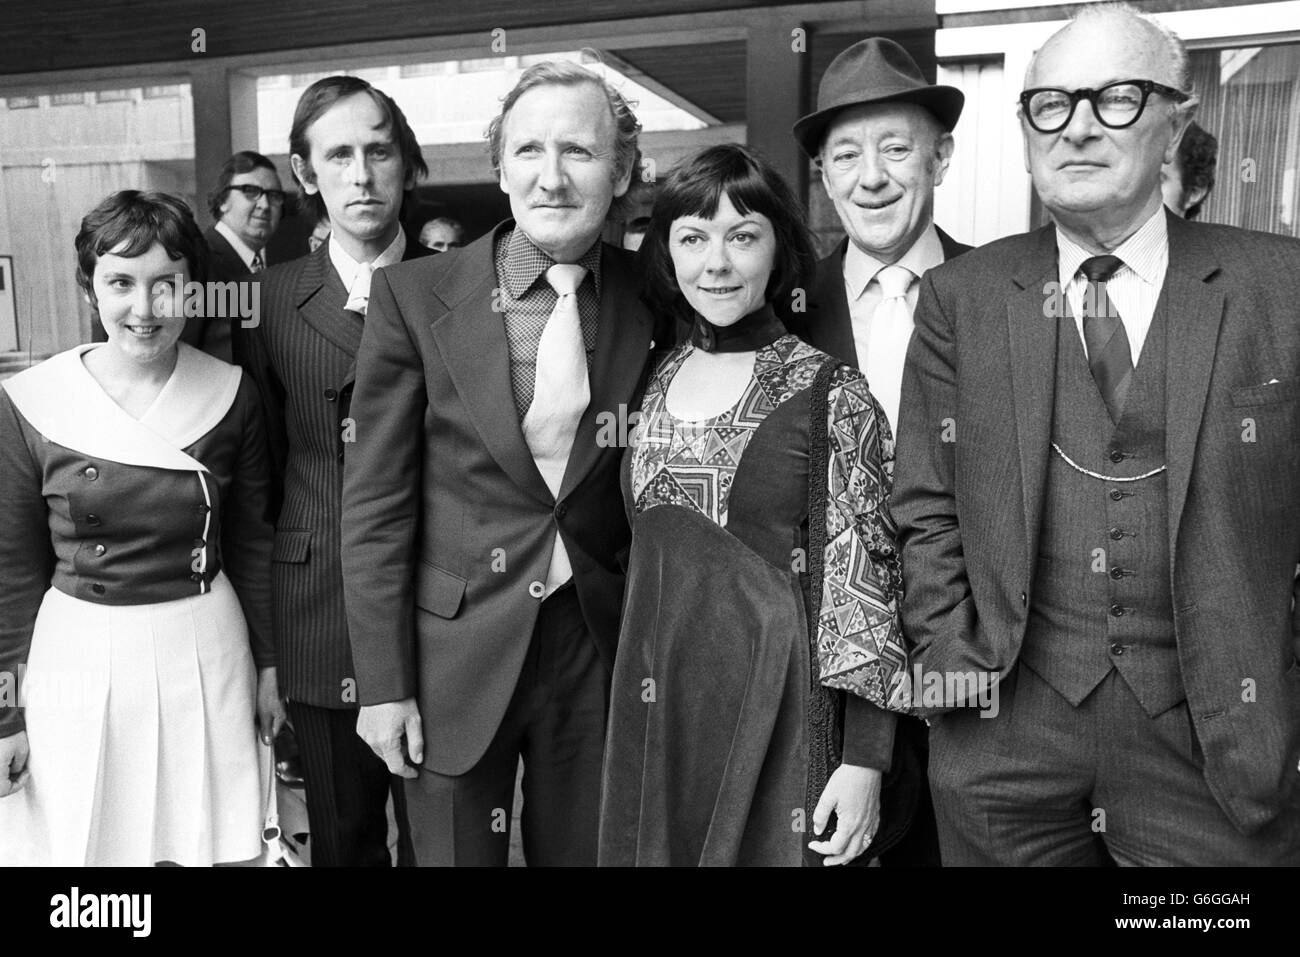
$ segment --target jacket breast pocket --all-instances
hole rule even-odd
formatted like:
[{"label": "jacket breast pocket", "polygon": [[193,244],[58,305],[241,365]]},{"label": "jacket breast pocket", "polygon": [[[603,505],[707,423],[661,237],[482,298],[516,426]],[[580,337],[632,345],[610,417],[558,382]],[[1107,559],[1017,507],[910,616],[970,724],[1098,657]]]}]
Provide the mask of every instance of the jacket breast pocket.
[{"label": "jacket breast pocket", "polygon": [[1258,406],[1293,400],[1300,394],[1300,377],[1273,382],[1235,388],[1231,390],[1232,404],[1237,407]]},{"label": "jacket breast pocket", "polygon": [[307,529],[284,529],[276,531],[274,539],[271,558],[273,562],[290,563],[304,563],[309,559],[312,531]]},{"label": "jacket breast pocket", "polygon": [[448,619],[454,618],[458,611],[466,588],[466,580],[424,561],[418,564],[415,599],[416,606],[437,616]]}]

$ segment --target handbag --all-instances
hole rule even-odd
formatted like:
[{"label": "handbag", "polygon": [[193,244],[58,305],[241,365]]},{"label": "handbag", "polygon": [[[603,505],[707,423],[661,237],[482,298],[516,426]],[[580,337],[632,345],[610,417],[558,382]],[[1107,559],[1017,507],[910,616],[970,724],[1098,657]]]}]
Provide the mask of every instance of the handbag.
[{"label": "handbag", "polygon": [[263,851],[256,866],[269,867],[304,867],[309,866],[302,858],[297,850],[284,836],[280,827],[274,749],[273,745],[264,744],[259,737],[258,742],[262,757],[261,769],[265,795],[264,804],[264,821],[262,832]]}]

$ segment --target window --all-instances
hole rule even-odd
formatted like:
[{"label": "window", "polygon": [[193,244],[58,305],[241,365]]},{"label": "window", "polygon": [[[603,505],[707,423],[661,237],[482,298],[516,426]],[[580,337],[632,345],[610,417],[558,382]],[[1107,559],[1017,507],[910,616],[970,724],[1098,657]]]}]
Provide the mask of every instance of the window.
[{"label": "window", "polygon": [[12,96],[7,98],[6,103],[8,109],[13,110],[33,108],[39,107],[39,98],[31,96]]},{"label": "window", "polygon": [[1300,97],[1300,43],[1258,47],[1246,47],[1192,52],[1191,59],[1194,86],[1202,101],[1196,116],[1198,124],[1218,139],[1216,182],[1200,214],[1203,220],[1300,237]]}]

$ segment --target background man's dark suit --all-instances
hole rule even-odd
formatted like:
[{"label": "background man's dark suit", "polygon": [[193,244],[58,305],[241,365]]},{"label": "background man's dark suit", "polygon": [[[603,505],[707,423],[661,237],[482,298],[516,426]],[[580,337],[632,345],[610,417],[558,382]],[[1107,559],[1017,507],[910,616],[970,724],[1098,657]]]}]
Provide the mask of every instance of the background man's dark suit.
[{"label": "background man's dark suit", "polygon": [[[233,361],[232,326],[236,321],[228,317],[194,317],[187,319],[182,339],[216,357],[228,362]],[[251,280],[253,275],[228,240],[213,226],[203,232],[212,253],[210,264],[210,280],[220,282]]]},{"label": "background man's dark suit", "polygon": [[[262,393],[273,471],[271,517],[276,527],[272,569],[274,622],[279,645],[279,690],[293,703],[346,712],[354,725],[357,700],[343,595],[339,550],[340,498],[347,437],[342,422],[348,418],[356,370],[356,355],[365,322],[361,315],[344,309],[348,295],[329,257],[328,242],[309,255],[275,267],[263,274],[261,323],[254,329],[235,328],[235,358],[252,376]],[[298,729],[306,768],[314,861],[325,861],[337,853],[347,862],[355,849],[347,846],[366,827],[348,808],[374,805],[356,791],[364,782],[352,772],[332,774],[335,794],[328,798],[318,782],[313,790],[312,769],[319,765],[317,746]],[[327,822],[336,824],[343,846],[326,848]],[[405,255],[407,259],[429,256],[432,251],[408,242]],[[373,757],[359,737],[354,744],[363,758]],[[375,757],[381,787],[390,776]],[[393,794],[401,806],[401,781],[394,781]]]},{"label": "background man's dark suit", "polygon": [[[551,496],[523,436],[510,380],[508,349],[490,235],[427,261],[391,267],[375,274],[353,408],[358,437],[345,469],[343,559],[347,608],[362,705],[417,698],[423,726],[425,770],[458,777],[476,766],[494,740],[524,670],[558,527],[572,565],[581,617],[607,671],[613,667],[630,536],[617,477],[623,449],[597,440],[605,412],[619,423],[639,404],[653,336],[651,317],[637,300],[629,253],[604,245],[598,330],[589,367],[590,403],[580,422],[559,496]],[[572,809],[532,807],[540,821],[572,817]]]},{"label": "background man's dark suit", "polygon": [[[899,722],[894,744],[895,754],[890,773],[885,782],[882,800],[888,801],[893,793],[912,793],[913,787],[900,788],[895,776],[916,769],[922,777],[916,788],[917,804],[907,836],[882,856],[884,866],[938,866],[940,862],[938,839],[925,769],[928,755],[928,737],[924,723],[916,719],[904,719]],[[843,271],[843,263],[849,240],[846,236],[831,253],[819,262],[807,309],[803,316],[796,315],[788,324],[796,335],[842,362],[857,367],[858,359]],[[974,248],[954,240],[935,226],[946,262]],[[905,747],[913,751],[913,760],[904,760],[898,752]]]},{"label": "background man's dark suit", "polygon": [[[1216,802],[1242,835],[1281,826],[1280,813],[1297,814],[1297,752],[1300,748],[1300,670],[1292,586],[1300,550],[1300,312],[1300,241],[1182,220],[1168,214],[1169,264],[1163,292],[1169,315],[1166,417],[1168,527],[1177,654],[1204,779]],[[1053,416],[1057,335],[1076,335],[1072,320],[1045,319],[1045,298],[1058,277],[1053,227],[991,243],[925,275],[904,380],[900,432],[912,438],[899,446],[893,506],[903,543],[904,627],[925,672],[987,671],[1006,677],[1018,663],[1034,588]],[[932,744],[964,724],[989,724],[966,712],[945,715],[932,727]],[[950,426],[957,441],[944,441]]]}]

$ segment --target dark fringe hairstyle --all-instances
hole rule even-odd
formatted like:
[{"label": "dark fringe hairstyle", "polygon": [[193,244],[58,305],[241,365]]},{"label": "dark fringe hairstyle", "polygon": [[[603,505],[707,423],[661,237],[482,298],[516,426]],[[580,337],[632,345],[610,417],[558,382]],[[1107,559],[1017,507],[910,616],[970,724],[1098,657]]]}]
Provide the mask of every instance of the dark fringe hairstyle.
[{"label": "dark fringe hairstyle", "polygon": [[161,244],[171,259],[183,259],[188,263],[190,280],[204,283],[208,280],[210,251],[190,208],[183,200],[164,192],[129,189],[110,194],[85,216],[74,242],[77,258],[76,280],[89,298],[94,316],[98,319],[98,309],[93,287],[93,274],[99,257],[109,252],[127,258],[143,255],[156,243]]},{"label": "dark fringe hairstyle", "polygon": [[776,243],[775,259],[765,298],[784,321],[791,316],[791,297],[796,289],[807,289],[814,275],[817,261],[813,243],[800,203],[782,177],[756,152],[746,146],[725,144],[709,147],[683,160],[668,176],[656,198],[647,233],[638,253],[637,265],[642,284],[642,297],[655,315],[667,314],[688,323],[694,320],[693,312],[677,285],[668,239],[672,223],[683,216],[714,217],[724,194],[743,216],[757,211],[773,223]]}]

